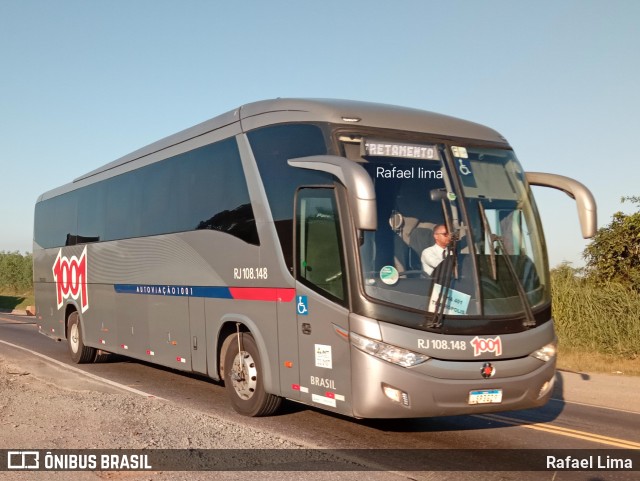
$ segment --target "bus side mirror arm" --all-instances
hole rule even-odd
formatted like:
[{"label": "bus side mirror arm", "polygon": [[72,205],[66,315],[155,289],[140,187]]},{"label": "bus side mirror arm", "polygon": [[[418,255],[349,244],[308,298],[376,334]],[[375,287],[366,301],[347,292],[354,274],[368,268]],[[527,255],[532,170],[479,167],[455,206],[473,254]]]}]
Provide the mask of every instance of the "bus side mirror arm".
[{"label": "bus side mirror arm", "polygon": [[534,172],[526,172],[526,178],[529,184],[539,186],[555,188],[564,192],[576,201],[583,239],[591,238],[595,236],[597,229],[597,208],[595,200],[588,188],[579,182],[571,178],[559,175],[553,174]]},{"label": "bus side mirror arm", "polygon": [[327,155],[319,155],[289,159],[288,164],[293,167],[326,172],[338,178],[347,189],[351,211],[353,212],[356,228],[362,230],[377,230],[376,194],[371,178],[365,169],[359,164],[343,157]]}]

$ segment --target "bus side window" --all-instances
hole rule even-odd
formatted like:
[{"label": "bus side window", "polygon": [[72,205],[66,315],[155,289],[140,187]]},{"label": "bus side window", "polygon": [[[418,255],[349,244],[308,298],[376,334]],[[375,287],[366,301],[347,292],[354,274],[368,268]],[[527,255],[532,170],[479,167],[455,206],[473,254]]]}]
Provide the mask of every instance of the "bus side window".
[{"label": "bus side window", "polygon": [[303,188],[298,191],[297,200],[296,232],[297,246],[297,265],[298,279],[305,284],[322,293],[327,294],[340,301],[344,301],[345,297],[344,278],[343,274],[344,266],[338,214],[333,189],[329,188]]}]

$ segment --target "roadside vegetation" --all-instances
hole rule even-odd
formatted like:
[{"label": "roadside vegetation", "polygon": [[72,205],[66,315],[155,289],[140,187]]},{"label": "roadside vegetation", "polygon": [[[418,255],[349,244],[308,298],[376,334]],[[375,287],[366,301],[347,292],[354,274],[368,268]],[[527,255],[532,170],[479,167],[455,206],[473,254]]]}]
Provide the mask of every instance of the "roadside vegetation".
[{"label": "roadside vegetation", "polygon": [[640,375],[640,292],[618,281],[602,281],[585,274],[585,269],[574,269],[565,263],[551,271],[553,310],[559,342],[559,368],[574,371],[617,373]]},{"label": "roadside vegetation", "polygon": [[[600,229],[593,240],[583,253],[586,263],[585,268],[577,269],[568,264],[563,264],[551,270],[553,310],[559,342],[558,368],[566,370],[640,375],[640,211],[630,215],[619,212],[614,215],[609,225]],[[2,251],[0,255],[0,309],[21,309],[34,304],[31,255]],[[634,204],[640,208],[640,197],[628,197],[621,199]]]},{"label": "roadside vegetation", "polygon": [[[561,368],[573,370],[612,372],[640,375],[640,211],[629,215],[619,212],[614,214],[609,225],[600,229],[583,254],[587,266],[582,269],[574,269],[567,263],[552,270],[552,288],[553,310],[560,347],[559,363]],[[622,197],[622,202],[630,202],[640,208],[640,197]]]},{"label": "roadside vegetation", "polygon": [[32,255],[27,253],[23,254],[16,252],[8,252],[2,251],[0,254],[0,309],[6,310],[23,309],[27,306],[34,304],[33,286],[32,279]]}]

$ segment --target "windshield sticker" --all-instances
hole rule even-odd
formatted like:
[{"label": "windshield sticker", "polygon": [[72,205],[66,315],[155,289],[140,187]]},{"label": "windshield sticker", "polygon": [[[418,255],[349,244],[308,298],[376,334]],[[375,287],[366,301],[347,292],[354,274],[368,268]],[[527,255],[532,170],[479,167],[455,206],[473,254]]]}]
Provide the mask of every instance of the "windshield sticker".
[{"label": "windshield sticker", "polygon": [[407,158],[429,160],[441,160],[437,145],[424,145],[404,143],[400,143],[372,140],[367,139],[362,143],[364,150],[361,155],[384,157],[388,157]]},{"label": "windshield sticker", "polygon": [[477,189],[477,183],[475,179],[474,173],[471,166],[471,161],[458,158],[457,161],[458,165],[458,169],[462,183],[465,188],[470,188]]},{"label": "windshield sticker", "polygon": [[454,156],[459,158],[466,159],[468,158],[468,153],[466,148],[464,147],[452,146],[451,148]]},{"label": "windshield sticker", "polygon": [[[451,289],[446,289],[446,293],[445,304],[443,314],[464,315],[467,313],[468,308],[471,296],[462,292]],[[436,312],[438,301],[442,287],[441,285],[436,283],[433,288],[432,294],[429,303],[428,312]]]},{"label": "windshield sticker", "polygon": [[380,272],[380,278],[382,282],[388,285],[394,285],[398,282],[399,274],[396,268],[392,266],[384,266]]},{"label": "windshield sticker", "polygon": [[472,175],[471,166],[470,161],[459,158],[458,161],[458,169],[461,175],[465,176]]}]

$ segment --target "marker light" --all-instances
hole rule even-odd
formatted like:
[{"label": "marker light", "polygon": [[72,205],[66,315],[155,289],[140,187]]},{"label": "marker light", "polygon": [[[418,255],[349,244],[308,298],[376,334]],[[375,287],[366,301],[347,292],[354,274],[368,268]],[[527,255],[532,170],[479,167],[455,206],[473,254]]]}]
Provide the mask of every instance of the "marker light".
[{"label": "marker light", "polygon": [[539,349],[530,355],[536,358],[545,362],[552,360],[556,356],[557,352],[557,345],[556,340]]},{"label": "marker light", "polygon": [[430,359],[428,356],[391,345],[362,336],[351,332],[350,335],[351,342],[355,347],[364,352],[386,361],[405,367],[411,367],[422,363]]}]

